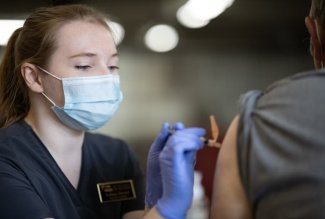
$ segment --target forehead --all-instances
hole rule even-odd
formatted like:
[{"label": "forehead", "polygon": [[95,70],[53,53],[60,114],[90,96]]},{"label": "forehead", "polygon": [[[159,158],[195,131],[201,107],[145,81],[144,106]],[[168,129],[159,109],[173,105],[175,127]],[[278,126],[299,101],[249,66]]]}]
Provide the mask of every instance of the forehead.
[{"label": "forehead", "polygon": [[72,55],[75,53],[86,52],[93,52],[98,53],[109,54],[116,53],[116,48],[112,34],[107,28],[100,24],[87,21],[73,21],[65,24],[58,29],[55,39],[56,43],[56,52],[61,53]]}]

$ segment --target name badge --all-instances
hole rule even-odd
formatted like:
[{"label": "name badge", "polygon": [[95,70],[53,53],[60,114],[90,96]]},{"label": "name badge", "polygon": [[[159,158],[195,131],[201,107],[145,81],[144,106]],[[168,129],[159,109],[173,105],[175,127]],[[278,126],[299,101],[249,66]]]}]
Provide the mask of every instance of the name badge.
[{"label": "name badge", "polygon": [[99,197],[101,203],[110,202],[120,201],[136,199],[135,189],[134,188],[133,181],[131,180],[125,180],[121,181],[115,181],[103,183],[98,183],[97,186]]}]

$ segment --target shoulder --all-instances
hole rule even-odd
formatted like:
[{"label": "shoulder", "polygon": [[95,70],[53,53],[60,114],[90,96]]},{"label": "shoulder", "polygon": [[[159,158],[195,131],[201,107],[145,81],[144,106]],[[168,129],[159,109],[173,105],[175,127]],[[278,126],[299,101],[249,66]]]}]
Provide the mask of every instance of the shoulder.
[{"label": "shoulder", "polygon": [[23,122],[18,122],[6,128],[1,128],[0,131],[0,156],[5,156],[11,153],[14,154],[22,149],[21,145],[27,144],[32,137],[32,131],[28,125]]},{"label": "shoulder", "polygon": [[[325,85],[324,87],[325,79],[325,68],[324,70],[312,71],[308,71],[296,74],[282,79],[273,83],[269,86],[263,91],[256,90],[252,90],[245,93],[240,97],[240,105],[247,107],[256,107],[261,106],[262,103],[276,101],[277,105],[285,103],[278,100],[287,100],[291,103],[290,99],[300,100],[308,98],[313,101],[318,98],[325,98],[323,94],[325,91]],[[255,105],[258,103],[260,105]]]},{"label": "shoulder", "polygon": [[303,126],[317,132],[324,129],[325,118],[324,114],[325,108],[325,70],[313,71],[300,73],[283,79],[272,84],[264,91],[253,90],[248,92],[241,96],[240,101],[240,111],[239,130],[241,134],[248,135],[249,128],[257,128],[260,132],[263,128],[269,132],[272,130],[288,130],[293,134],[299,125],[300,124],[304,124]]},{"label": "shoulder", "polygon": [[306,83],[306,85],[302,88],[304,89],[310,87],[307,85],[311,84],[316,85],[312,87],[317,88],[317,85],[319,85],[324,82],[325,78],[325,69],[320,69],[322,70],[316,70],[301,72],[288,77],[282,79],[272,84],[267,88],[266,92],[271,92],[276,89],[280,89],[284,87],[294,87],[302,83]]},{"label": "shoulder", "polygon": [[325,90],[325,70],[319,70],[317,71],[311,71],[299,73],[289,77],[283,79],[272,84],[265,90],[261,104],[269,102],[273,104],[277,104],[286,105],[290,104],[297,105],[306,105],[316,101],[324,100],[325,96],[324,94]]},{"label": "shoulder", "polygon": [[36,167],[33,165],[38,162],[40,158],[40,150],[39,143],[33,134],[32,130],[26,123],[22,122],[18,122],[6,128],[1,128],[0,131],[0,168],[2,173],[7,172],[6,176],[12,175],[13,176],[17,174],[19,175],[27,169],[32,167]]},{"label": "shoulder", "polygon": [[30,128],[26,123],[22,121],[23,122],[18,122],[11,125],[5,128],[0,128],[0,139],[1,141],[5,140],[9,138],[14,138],[21,137],[25,134],[30,130]]}]

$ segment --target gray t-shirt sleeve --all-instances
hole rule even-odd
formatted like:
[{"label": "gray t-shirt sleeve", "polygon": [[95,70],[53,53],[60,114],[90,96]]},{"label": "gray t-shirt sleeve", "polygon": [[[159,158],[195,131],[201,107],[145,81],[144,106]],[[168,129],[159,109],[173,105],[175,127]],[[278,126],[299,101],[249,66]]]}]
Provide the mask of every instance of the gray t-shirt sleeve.
[{"label": "gray t-shirt sleeve", "polygon": [[237,135],[238,166],[242,182],[252,208],[254,217],[263,219],[272,218],[325,218],[325,164],[325,72],[307,72],[290,77],[273,84],[263,93],[259,91],[251,91],[242,96],[240,116]]}]

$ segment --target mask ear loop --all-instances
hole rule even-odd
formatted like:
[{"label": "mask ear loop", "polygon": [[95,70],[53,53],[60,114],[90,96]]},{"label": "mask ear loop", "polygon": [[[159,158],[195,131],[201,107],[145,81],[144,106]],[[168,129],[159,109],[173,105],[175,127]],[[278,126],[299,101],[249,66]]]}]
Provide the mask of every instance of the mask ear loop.
[{"label": "mask ear loop", "polygon": [[[38,68],[45,73],[57,79],[62,81],[62,79],[58,77],[44,69],[39,66],[36,67]],[[52,101],[44,92],[40,93],[51,103],[52,103],[53,106],[58,106],[53,102],[55,101]]]},{"label": "mask ear loop", "polygon": [[62,79],[53,74],[42,68],[38,66],[36,67],[38,68],[45,73],[57,79],[62,81]]},{"label": "mask ear loop", "polygon": [[53,106],[57,106],[44,92],[40,93],[51,103],[52,103]]}]

